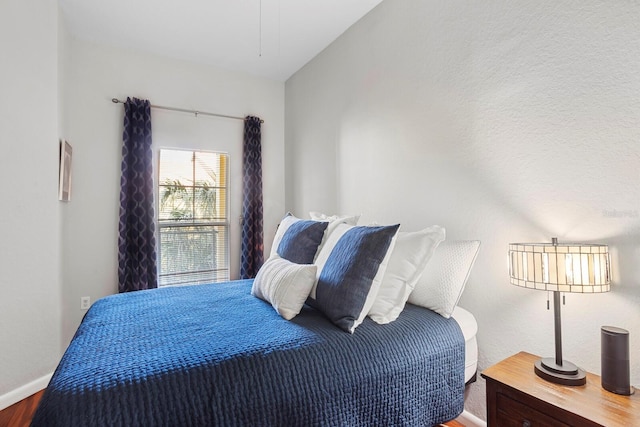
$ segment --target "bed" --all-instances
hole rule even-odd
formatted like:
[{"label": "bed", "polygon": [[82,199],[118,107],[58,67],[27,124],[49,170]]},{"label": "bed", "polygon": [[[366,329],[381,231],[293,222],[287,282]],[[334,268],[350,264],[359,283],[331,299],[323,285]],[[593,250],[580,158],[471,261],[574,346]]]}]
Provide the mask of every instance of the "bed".
[{"label": "bed", "polygon": [[[477,355],[475,318],[456,304],[463,289],[445,284],[455,276],[449,268],[425,268],[425,239],[444,239],[444,230],[439,228],[397,236],[398,226],[363,227],[339,225],[326,237],[327,224],[299,223],[295,218],[290,232],[280,230],[273,243],[281,243],[254,279],[204,285],[171,287],[114,295],[99,300],[89,309],[52,377],[32,421],[33,426],[365,426],[383,425],[432,426],[455,418],[463,411],[465,382],[474,380]],[[463,247],[478,247],[464,244],[437,249],[445,260]],[[433,275],[436,270],[448,271],[446,281]],[[307,250],[294,240],[301,235],[304,246],[315,240]],[[406,267],[414,257],[420,266]],[[430,257],[438,243],[434,241],[428,252]]]},{"label": "bed", "polygon": [[463,409],[465,339],[457,322],[420,307],[408,305],[396,322],[381,326],[367,318],[354,335],[346,334],[327,321],[317,310],[307,307],[291,321],[284,320],[267,304],[249,295],[251,281],[238,281],[221,284],[169,288],[116,295],[97,301],[88,312],[60,363],[33,419],[33,426],[120,425],[224,425],[299,426],[312,425],[432,425],[455,418]]}]

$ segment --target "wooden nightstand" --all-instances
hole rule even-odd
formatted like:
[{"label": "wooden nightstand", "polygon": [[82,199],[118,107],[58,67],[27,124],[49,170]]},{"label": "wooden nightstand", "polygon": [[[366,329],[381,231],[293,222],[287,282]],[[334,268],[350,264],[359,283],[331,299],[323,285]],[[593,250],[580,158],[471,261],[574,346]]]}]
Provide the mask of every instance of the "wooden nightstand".
[{"label": "wooden nightstand", "polygon": [[599,376],[587,372],[587,384],[582,386],[563,386],[546,381],[534,374],[534,363],[539,357],[522,351],[483,371],[481,375],[486,379],[487,421],[489,427],[500,426],[522,426],[526,427],[549,426],[640,426],[640,392],[629,396],[616,395],[602,388]]}]

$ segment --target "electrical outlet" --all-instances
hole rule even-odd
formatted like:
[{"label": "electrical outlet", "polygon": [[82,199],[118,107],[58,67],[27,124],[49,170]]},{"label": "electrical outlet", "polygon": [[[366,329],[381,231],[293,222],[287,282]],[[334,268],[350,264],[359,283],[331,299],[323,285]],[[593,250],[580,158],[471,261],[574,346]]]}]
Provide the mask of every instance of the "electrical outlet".
[{"label": "electrical outlet", "polygon": [[89,308],[91,304],[91,298],[88,296],[83,296],[85,297],[81,297],[81,303],[80,305],[81,309],[85,310],[89,309]]}]

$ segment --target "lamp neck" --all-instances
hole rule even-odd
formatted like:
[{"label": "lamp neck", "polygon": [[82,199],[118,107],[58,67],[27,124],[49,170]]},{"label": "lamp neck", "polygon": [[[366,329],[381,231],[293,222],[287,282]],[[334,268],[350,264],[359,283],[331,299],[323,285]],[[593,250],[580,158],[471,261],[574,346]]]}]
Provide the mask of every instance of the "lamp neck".
[{"label": "lamp neck", "polygon": [[562,343],[561,320],[561,305],[560,300],[561,298],[560,291],[553,291],[554,307],[554,319],[555,341],[555,356],[556,364],[562,367],[562,359],[563,361],[562,352]]}]

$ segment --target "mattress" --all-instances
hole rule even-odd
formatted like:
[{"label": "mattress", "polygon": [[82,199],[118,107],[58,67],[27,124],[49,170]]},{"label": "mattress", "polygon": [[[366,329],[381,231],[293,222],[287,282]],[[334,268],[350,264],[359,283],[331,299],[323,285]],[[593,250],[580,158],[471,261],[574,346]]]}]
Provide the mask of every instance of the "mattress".
[{"label": "mattress", "polygon": [[465,342],[465,383],[467,383],[473,379],[477,371],[478,351],[476,335],[478,330],[477,322],[474,316],[468,311],[458,306],[453,311],[452,316],[458,324],[463,334]]}]

